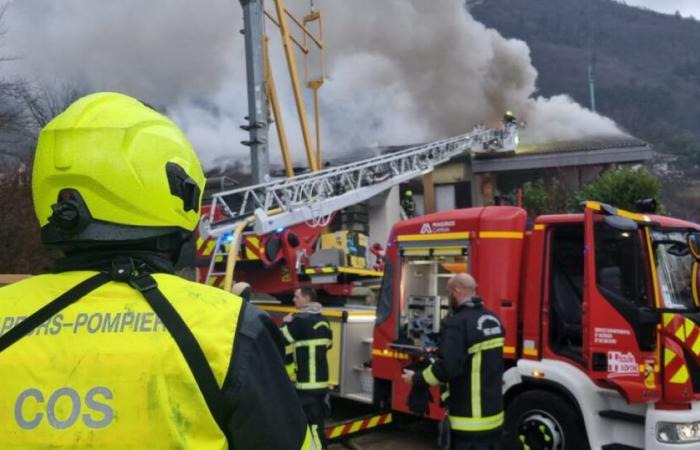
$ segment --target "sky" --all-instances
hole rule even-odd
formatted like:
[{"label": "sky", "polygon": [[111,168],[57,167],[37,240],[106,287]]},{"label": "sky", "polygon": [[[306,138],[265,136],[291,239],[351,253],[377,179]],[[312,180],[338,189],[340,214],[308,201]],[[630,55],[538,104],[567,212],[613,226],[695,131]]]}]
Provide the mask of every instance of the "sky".
[{"label": "sky", "polygon": [[625,0],[628,5],[642,6],[660,12],[673,14],[677,11],[680,11],[682,15],[687,16],[691,15],[700,20],[700,1],[696,0]]},{"label": "sky", "polygon": [[[528,125],[521,133],[522,142],[539,143],[621,134],[613,120],[597,115],[564,94],[546,98],[537,95],[537,74],[526,42],[504,37],[475,20],[464,7],[464,0],[440,0],[440,8],[425,0],[351,0],[361,15],[348,14],[347,2],[340,0],[316,0],[324,15],[325,80],[320,97],[322,153],[329,158],[353,155],[358,148],[376,151],[384,146],[421,143],[463,134],[476,125],[498,126],[505,110],[511,110]],[[241,8],[237,0],[107,0],[11,0],[3,20],[0,53],[17,57],[3,66],[5,75],[41,83],[68,82],[86,91],[114,90],[127,93],[161,109],[183,128],[207,168],[221,169],[234,164],[248,165],[250,151],[239,143],[248,136],[239,128],[247,111]],[[265,22],[270,40],[270,57],[293,161],[302,162],[306,159],[279,36],[271,23]],[[287,7],[298,16],[308,12],[309,0],[287,0]],[[274,164],[281,161],[275,132],[270,133],[270,154]],[[310,94],[305,90],[308,118],[313,122]]]}]

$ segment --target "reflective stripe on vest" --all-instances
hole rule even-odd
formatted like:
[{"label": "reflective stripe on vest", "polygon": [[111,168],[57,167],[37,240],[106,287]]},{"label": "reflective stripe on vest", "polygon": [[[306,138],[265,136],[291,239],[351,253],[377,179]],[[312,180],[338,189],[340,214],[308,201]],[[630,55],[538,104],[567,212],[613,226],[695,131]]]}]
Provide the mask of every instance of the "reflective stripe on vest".
[{"label": "reflective stripe on vest", "polygon": [[313,435],[308,427],[307,428],[306,435],[303,444],[301,448],[301,450],[321,450],[321,446],[317,444],[316,443]]},{"label": "reflective stripe on vest", "polygon": [[422,375],[426,383],[430,385],[435,385],[440,384],[440,382],[435,375],[433,371],[433,366],[431,365],[425,369],[422,373]]},{"label": "reflective stripe on vest", "polygon": [[495,429],[502,426],[504,421],[504,413],[502,412],[492,416],[475,418],[471,417],[449,416],[451,429],[458,431],[471,432],[486,431]]},{"label": "reflective stripe on vest", "polygon": [[315,339],[296,341],[292,344],[295,349],[299,347],[307,347],[314,348],[317,346],[323,346],[330,347],[332,343],[331,339],[322,338],[320,339]]},{"label": "reflective stripe on vest", "polygon": [[288,344],[294,343],[295,341],[293,337],[289,331],[288,327],[286,325],[281,328],[281,331],[286,340]]},{"label": "reflective stripe on vest", "polygon": [[314,325],[313,328],[315,330],[320,329],[318,328],[324,327],[330,329],[330,326],[328,322],[324,321],[320,321]]},{"label": "reflective stripe on vest", "polygon": [[[315,353],[316,347],[321,346],[330,347],[333,342],[329,339],[322,338],[320,339],[316,339],[296,341],[292,344],[295,350],[301,347],[307,347],[309,356],[308,362],[309,378],[309,382],[295,382],[296,389],[303,390],[321,389],[329,387],[329,381],[317,382],[316,351]],[[299,364],[296,360],[296,351],[295,354],[295,363]]]},{"label": "reflective stripe on vest", "polygon": [[480,342],[469,347],[468,349],[468,353],[471,354],[496,348],[503,347],[504,343],[504,337],[498,337],[500,338],[495,338]]},{"label": "reflective stripe on vest", "polygon": [[[41,448],[49,441],[58,448],[85,448],[154,449],[190,448],[220,450],[227,449],[226,439],[211,415],[189,367],[173,339],[140,293],[126,284],[109,282],[66,308],[0,354],[0,373],[14,375],[3,377],[0,393],[0,410],[7,413],[0,423],[1,448]],[[159,274],[154,276],[161,290],[191,331],[201,347],[219,386],[223,383],[230,364],[236,327],[242,302],[234,296],[222,290],[186,281],[176,276]],[[41,275],[0,289],[0,334],[89,276],[95,272],[69,272],[61,274]]]},{"label": "reflective stripe on vest", "polygon": [[482,353],[478,352],[474,354],[472,359],[471,382],[471,416],[476,418],[481,417],[482,412],[481,401],[481,369]]},{"label": "reflective stripe on vest", "polygon": [[481,388],[482,388],[481,378],[482,360],[482,352],[503,347],[504,341],[504,337],[499,337],[477,343],[468,348],[468,354],[472,354],[470,380],[471,384],[470,388],[471,406],[472,418],[480,418],[482,414]]},{"label": "reflective stripe on vest", "polygon": [[297,389],[302,390],[311,390],[328,388],[329,386],[329,382],[327,381],[325,382],[296,382],[295,385]]}]

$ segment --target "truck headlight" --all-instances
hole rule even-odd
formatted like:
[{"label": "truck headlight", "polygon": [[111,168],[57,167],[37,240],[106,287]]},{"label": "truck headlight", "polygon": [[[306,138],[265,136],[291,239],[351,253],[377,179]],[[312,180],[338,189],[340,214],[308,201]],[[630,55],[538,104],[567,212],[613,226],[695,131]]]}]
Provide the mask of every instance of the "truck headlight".
[{"label": "truck headlight", "polygon": [[682,423],[659,422],[657,426],[657,440],[661,442],[670,443],[683,443],[696,442],[700,441],[700,422]]}]

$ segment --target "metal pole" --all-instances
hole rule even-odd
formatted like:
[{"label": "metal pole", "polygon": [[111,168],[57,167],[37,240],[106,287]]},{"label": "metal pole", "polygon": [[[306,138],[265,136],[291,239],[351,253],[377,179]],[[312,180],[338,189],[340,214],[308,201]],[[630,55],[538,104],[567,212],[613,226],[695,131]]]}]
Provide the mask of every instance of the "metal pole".
[{"label": "metal pole", "polygon": [[275,3],[282,37],[282,41],[290,75],[300,123],[301,129],[310,170],[314,172],[319,170],[318,164],[308,128],[305,105],[301,90],[299,86],[299,81],[294,53],[294,49],[291,44],[290,36],[287,25],[287,15],[284,5],[283,0],[275,0]]},{"label": "metal pole", "polygon": [[320,140],[320,111],[318,87],[313,89],[315,120],[316,146],[316,162],[320,171],[322,167],[321,153]]},{"label": "metal pole", "polygon": [[268,108],[266,96],[263,39],[263,0],[240,0],[243,11],[247,78],[248,94],[248,124],[240,127],[249,132],[249,140],[241,142],[245,145],[250,146],[251,152],[251,167],[252,185],[270,181],[269,168],[268,125]]},{"label": "metal pole", "polygon": [[273,74],[270,66],[269,53],[269,38],[265,35],[265,59],[267,94],[270,101],[270,106],[273,112],[277,133],[279,138],[279,142],[287,177],[290,178],[294,176],[294,171],[291,159],[282,115],[276,91]]},{"label": "metal pole", "polygon": [[588,70],[589,85],[590,95],[590,105],[592,112],[596,112],[595,86],[594,69],[595,59],[589,63]]}]

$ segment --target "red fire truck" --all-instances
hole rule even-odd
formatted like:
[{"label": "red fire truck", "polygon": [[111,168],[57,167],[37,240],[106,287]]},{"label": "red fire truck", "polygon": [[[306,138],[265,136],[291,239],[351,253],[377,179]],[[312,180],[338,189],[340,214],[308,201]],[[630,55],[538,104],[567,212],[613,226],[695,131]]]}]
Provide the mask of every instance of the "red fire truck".
[{"label": "red fire truck", "polygon": [[[529,224],[525,210],[514,207],[485,207],[450,211],[414,218],[395,225],[389,238],[384,275],[373,335],[372,364],[375,403],[389,406],[392,410],[408,412],[406,401],[409,391],[400,378],[403,368],[421,357],[422,349],[430,345],[447,311],[445,284],[453,272],[470,271],[479,283],[479,294],[490,308],[499,313],[507,331],[504,350],[507,365],[503,383],[506,406],[506,432],[509,440],[527,449],[700,449],[700,300],[698,296],[700,227],[696,224],[666,217],[631,213],[598,203],[587,202],[583,214],[541,216]],[[443,418],[439,392],[434,392],[429,416],[435,420]]]}]

